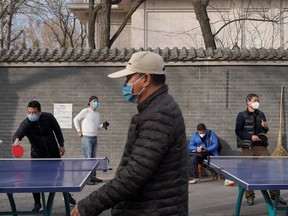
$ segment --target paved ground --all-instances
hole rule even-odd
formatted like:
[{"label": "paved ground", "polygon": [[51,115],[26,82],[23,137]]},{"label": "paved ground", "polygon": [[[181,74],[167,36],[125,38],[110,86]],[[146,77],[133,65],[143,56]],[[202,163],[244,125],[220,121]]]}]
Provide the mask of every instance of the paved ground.
[{"label": "paved ground", "polygon": [[[189,185],[189,216],[233,216],[238,190],[237,186],[225,186],[223,181],[214,181],[211,176],[203,178],[198,184],[193,185]],[[267,216],[267,210],[260,191],[256,191],[255,206],[247,206],[244,199],[241,208],[241,216]],[[15,194],[14,196],[17,204],[18,210],[30,210],[33,204],[32,194]],[[73,197],[78,201],[85,197],[94,190],[98,188],[108,180],[104,173],[100,174],[97,174],[97,177],[104,179],[104,183],[92,186],[86,185],[82,192],[78,193],[73,193]],[[53,210],[53,216],[64,216],[65,214],[64,205],[61,193],[57,193],[55,199]],[[8,200],[5,194],[0,194],[0,211],[5,211],[9,210],[9,205]],[[281,196],[288,200],[288,191],[282,191]],[[110,210],[102,212],[101,216],[111,216]],[[279,212],[278,215],[285,215],[284,212]]]}]

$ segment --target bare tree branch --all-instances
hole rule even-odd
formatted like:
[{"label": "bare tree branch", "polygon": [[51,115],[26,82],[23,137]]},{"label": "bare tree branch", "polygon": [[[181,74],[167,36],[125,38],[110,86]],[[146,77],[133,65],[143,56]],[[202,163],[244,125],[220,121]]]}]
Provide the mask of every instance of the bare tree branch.
[{"label": "bare tree branch", "polygon": [[20,36],[24,31],[25,30],[22,30],[19,32],[18,33],[13,39],[12,38],[10,42],[12,43],[13,42],[19,38]]},{"label": "bare tree branch", "polygon": [[251,18],[241,18],[237,19],[231,20],[226,23],[222,26],[221,27],[220,29],[213,34],[213,38],[214,37],[223,29],[228,25],[235,22],[244,21],[244,20],[247,21],[254,21],[265,22],[269,22],[276,23],[278,22],[274,20],[264,19],[266,20],[261,19]]},{"label": "bare tree branch", "polygon": [[132,6],[130,10],[125,17],[122,23],[111,39],[108,46],[110,48],[117,38],[121,33],[122,32],[124,28],[127,24],[132,15],[138,8],[141,4],[145,2],[145,0],[139,0],[135,2]]}]

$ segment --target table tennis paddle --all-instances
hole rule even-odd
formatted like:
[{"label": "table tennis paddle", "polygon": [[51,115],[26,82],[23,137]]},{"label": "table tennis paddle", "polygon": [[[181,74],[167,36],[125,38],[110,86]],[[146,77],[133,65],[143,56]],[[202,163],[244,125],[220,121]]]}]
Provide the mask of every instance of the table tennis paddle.
[{"label": "table tennis paddle", "polygon": [[22,146],[18,145],[14,146],[12,146],[12,154],[17,158],[21,158],[24,154],[24,148]]},{"label": "table tennis paddle", "polygon": [[267,134],[261,133],[259,135],[258,133],[259,140],[260,138],[262,142],[267,142],[268,140],[267,136],[265,135]]}]

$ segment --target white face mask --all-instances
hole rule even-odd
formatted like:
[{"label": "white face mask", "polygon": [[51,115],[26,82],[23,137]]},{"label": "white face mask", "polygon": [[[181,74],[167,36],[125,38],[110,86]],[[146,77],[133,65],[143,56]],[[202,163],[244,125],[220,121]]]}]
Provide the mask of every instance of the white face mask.
[{"label": "white face mask", "polygon": [[207,134],[205,133],[204,134],[200,134],[198,135],[202,138]]},{"label": "white face mask", "polygon": [[259,108],[259,102],[254,102],[252,103],[251,104],[252,108],[256,110],[257,109]]}]

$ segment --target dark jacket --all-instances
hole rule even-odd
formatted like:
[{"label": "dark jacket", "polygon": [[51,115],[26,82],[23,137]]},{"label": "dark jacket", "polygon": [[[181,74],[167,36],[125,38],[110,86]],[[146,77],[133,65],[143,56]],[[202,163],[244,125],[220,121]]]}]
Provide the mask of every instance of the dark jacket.
[{"label": "dark jacket", "polygon": [[[64,146],[64,140],[62,132],[60,127],[57,121],[53,115],[49,113],[42,112],[38,121],[32,122],[27,118],[22,122],[13,137],[13,143],[17,137],[21,140],[25,136],[27,137],[31,145],[31,158],[60,158],[58,142],[60,146]],[[58,139],[56,141],[55,135]]]},{"label": "dark jacket", "polygon": [[254,110],[256,111],[252,112],[245,110],[237,114],[235,131],[237,138],[237,147],[240,148],[248,148],[252,146],[267,146],[268,144],[269,143],[260,141],[254,142],[252,142],[252,137],[253,135],[257,135],[260,133],[267,133],[269,129],[267,128],[263,128],[261,125],[262,120],[266,122],[266,118],[264,113],[259,110]]},{"label": "dark jacket", "polygon": [[168,93],[168,87],[164,85],[138,106],[139,113],[133,116],[128,133],[128,137],[121,161],[119,165],[114,178],[103,186],[78,203],[78,208],[80,212],[81,216],[87,216],[98,215],[104,210],[113,207],[112,212],[112,216],[172,216],[170,215],[184,216],[188,215],[188,177],[187,162],[188,151],[186,143],[185,127],[182,113],[179,107],[172,97]]}]

